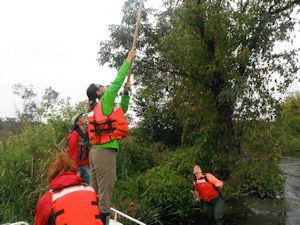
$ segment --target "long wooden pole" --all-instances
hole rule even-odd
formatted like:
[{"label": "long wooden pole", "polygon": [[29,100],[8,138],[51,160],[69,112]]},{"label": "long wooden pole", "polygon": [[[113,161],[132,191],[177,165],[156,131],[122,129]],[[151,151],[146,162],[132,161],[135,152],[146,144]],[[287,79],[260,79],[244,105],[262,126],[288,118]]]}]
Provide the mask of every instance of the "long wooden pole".
[{"label": "long wooden pole", "polygon": [[[136,48],[137,46],[137,42],[140,29],[141,25],[142,13],[143,8],[144,0],[141,0],[138,13],[136,24],[134,35],[133,39],[132,48]],[[133,68],[133,66],[132,64],[128,74],[127,81],[128,82],[130,82],[130,80]]]}]

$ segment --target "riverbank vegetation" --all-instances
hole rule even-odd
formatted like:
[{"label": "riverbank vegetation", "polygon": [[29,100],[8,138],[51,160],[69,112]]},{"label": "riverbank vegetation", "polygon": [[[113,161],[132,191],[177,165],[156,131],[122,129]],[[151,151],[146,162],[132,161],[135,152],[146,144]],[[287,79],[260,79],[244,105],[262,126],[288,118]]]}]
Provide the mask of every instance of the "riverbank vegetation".
[{"label": "riverbank vegetation", "polygon": [[[274,46],[277,41],[290,41],[295,22],[291,15],[296,4],[289,1],[245,1],[240,1],[236,4],[232,1],[165,1],[165,7],[163,11],[146,8],[143,17],[143,22],[139,44],[140,52],[135,65],[135,85],[137,89],[133,98],[135,114],[138,118],[127,139],[123,140],[117,156],[118,164],[118,179],[114,193],[113,205],[119,209],[139,218],[147,224],[171,224],[186,218],[190,215],[194,202],[191,192],[192,166],[198,162],[205,171],[210,171],[225,182],[224,195],[226,199],[235,198],[251,194],[263,198],[274,198],[282,192],[283,182],[279,166],[283,151],[299,150],[299,95],[289,97],[284,100],[273,97],[275,93],[283,96],[296,77],[297,67],[296,61],[297,51],[293,50],[274,53]],[[71,117],[76,113],[85,111],[85,102],[72,106],[67,99],[60,99],[59,94],[51,88],[46,90],[43,98],[37,101],[33,87],[26,87],[20,84],[14,87],[14,92],[24,100],[23,108],[18,110],[16,122],[19,128],[15,131],[5,125],[0,127],[3,135],[0,148],[0,222],[12,222],[18,220],[32,221],[37,198],[48,189],[45,181],[46,171],[54,155],[66,148],[65,138],[70,129]],[[100,43],[99,62],[118,69],[130,47],[131,39],[130,35],[135,23],[134,16],[139,2],[135,0],[127,0],[123,10],[124,16],[121,24],[110,26],[111,35],[109,40]],[[0,124],[10,124],[5,119]]]}]

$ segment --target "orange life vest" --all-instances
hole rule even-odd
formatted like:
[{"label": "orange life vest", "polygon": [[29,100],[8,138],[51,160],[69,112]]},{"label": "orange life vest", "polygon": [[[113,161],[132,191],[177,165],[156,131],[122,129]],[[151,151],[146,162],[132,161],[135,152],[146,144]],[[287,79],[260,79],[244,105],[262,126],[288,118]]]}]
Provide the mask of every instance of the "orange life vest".
[{"label": "orange life vest", "polygon": [[93,144],[102,144],[110,142],[116,139],[121,139],[124,137],[128,136],[128,124],[122,107],[118,107],[113,111],[111,115],[107,116],[103,115],[102,110],[102,104],[101,100],[89,114],[88,117],[88,129],[89,137]]},{"label": "orange life vest", "polygon": [[202,200],[206,202],[210,202],[213,199],[219,195],[219,193],[213,185],[207,179],[205,174],[204,177],[200,179],[196,179],[193,181],[194,187],[195,185],[195,190],[198,192],[199,196]]},{"label": "orange life vest", "polygon": [[98,206],[98,201],[97,196],[94,190],[91,186],[81,185],[74,186],[68,187],[58,191],[52,190],[52,205],[54,216],[55,221],[55,225],[66,225],[64,224],[73,225],[77,225],[81,224],[88,225],[103,225],[103,224],[100,218],[100,210]]}]

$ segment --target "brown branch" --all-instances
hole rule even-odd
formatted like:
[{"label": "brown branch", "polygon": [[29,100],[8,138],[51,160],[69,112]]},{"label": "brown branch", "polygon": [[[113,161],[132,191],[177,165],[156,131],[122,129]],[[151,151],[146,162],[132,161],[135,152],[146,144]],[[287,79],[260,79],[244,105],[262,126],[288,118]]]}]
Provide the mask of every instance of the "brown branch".
[{"label": "brown branch", "polygon": [[[288,2],[286,5],[280,8],[273,10],[271,10],[275,7],[276,7],[277,4],[274,5],[270,7],[269,13],[272,15],[275,14],[281,13],[287,10],[292,8],[293,7],[297,5],[300,5],[300,0],[295,0]],[[279,4],[279,1],[278,2]]]},{"label": "brown branch", "polygon": [[174,65],[174,64],[170,62],[166,62],[171,65],[172,65],[173,68],[171,69],[170,69],[167,67],[163,67],[164,64],[163,63],[154,65],[148,62],[144,61],[143,68],[145,68],[151,70],[158,70],[159,72],[168,73],[182,77],[189,78],[195,80],[199,82],[202,82],[202,79],[195,75],[190,74],[185,71],[182,71],[182,70],[178,68],[174,68]]}]

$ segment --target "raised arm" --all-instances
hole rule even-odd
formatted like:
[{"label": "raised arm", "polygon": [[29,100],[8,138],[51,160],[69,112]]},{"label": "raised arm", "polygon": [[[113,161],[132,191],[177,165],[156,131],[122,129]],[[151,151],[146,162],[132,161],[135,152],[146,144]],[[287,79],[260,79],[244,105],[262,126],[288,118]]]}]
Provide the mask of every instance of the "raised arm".
[{"label": "raised arm", "polygon": [[117,76],[110,86],[106,91],[102,97],[102,110],[104,115],[109,115],[112,113],[114,106],[115,99],[130,69],[132,63],[135,57],[136,51],[135,49],[132,49],[129,53],[127,58],[119,70]]}]

